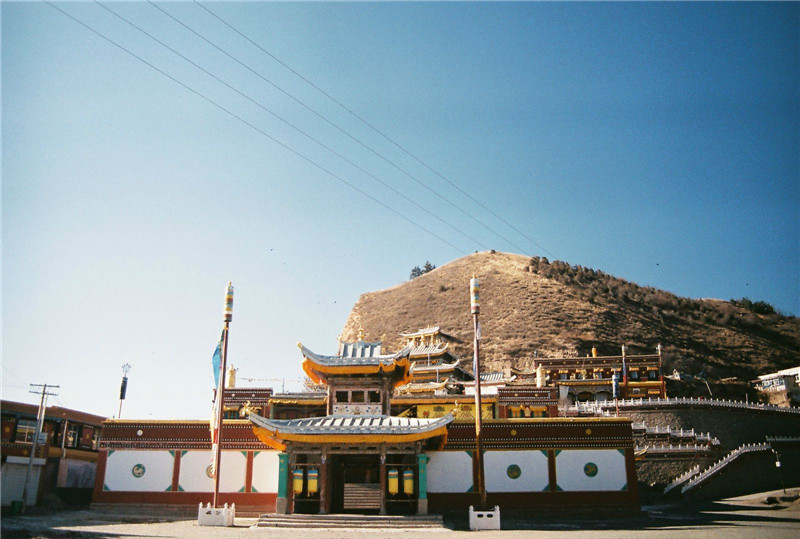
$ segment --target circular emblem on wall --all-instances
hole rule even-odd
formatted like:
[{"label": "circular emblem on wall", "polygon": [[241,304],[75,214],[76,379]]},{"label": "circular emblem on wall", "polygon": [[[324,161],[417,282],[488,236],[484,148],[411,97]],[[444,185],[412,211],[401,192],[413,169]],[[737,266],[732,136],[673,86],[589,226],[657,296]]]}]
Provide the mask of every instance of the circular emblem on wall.
[{"label": "circular emblem on wall", "polygon": [[139,464],[134,465],[131,471],[131,472],[133,476],[138,478],[142,477],[145,473],[145,469],[144,465],[143,465],[139,463]]},{"label": "circular emblem on wall", "polygon": [[213,463],[212,465],[208,465],[205,471],[208,478],[214,478],[213,467]]},{"label": "circular emblem on wall", "polygon": [[592,462],[589,462],[585,464],[584,468],[584,472],[587,476],[591,477],[595,477],[596,476],[598,472],[598,468],[596,464]]},{"label": "circular emblem on wall", "polygon": [[514,479],[518,479],[521,475],[521,469],[518,465],[514,464],[511,465],[507,467],[507,474],[509,478]]}]

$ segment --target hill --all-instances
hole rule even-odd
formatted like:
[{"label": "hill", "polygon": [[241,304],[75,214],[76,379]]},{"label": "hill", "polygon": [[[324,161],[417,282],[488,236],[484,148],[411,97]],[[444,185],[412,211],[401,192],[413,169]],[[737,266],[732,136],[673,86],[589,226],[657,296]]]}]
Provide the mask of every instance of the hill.
[{"label": "hill", "polygon": [[[748,381],[761,374],[798,365],[800,346],[800,320],[776,313],[767,303],[684,298],[650,287],[643,287],[600,271],[542,258],[495,252],[483,252],[469,255],[389,289],[362,294],[346,321],[341,338],[354,341],[362,327],[367,339],[378,340],[383,334],[385,349],[396,350],[404,345],[400,333],[437,325],[451,338],[451,350],[464,358],[472,355],[472,321],[469,312],[468,279],[475,273],[481,280],[482,359],[486,370],[501,370],[509,365],[528,370],[536,352],[539,357],[570,357],[586,355],[595,345],[601,355],[619,355],[621,345],[627,345],[630,354],[653,353],[660,342],[665,348],[665,373],[675,370],[692,374],[705,373],[711,382],[736,377],[714,387],[714,396],[742,395]],[[706,392],[706,386],[686,384],[669,388],[672,395]]]}]

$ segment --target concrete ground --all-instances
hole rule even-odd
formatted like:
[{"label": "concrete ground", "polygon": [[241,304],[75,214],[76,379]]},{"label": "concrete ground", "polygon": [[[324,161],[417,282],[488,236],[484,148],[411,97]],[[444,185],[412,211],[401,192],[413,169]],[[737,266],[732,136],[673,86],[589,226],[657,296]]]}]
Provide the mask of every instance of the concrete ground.
[{"label": "concrete ground", "polygon": [[[642,515],[635,518],[608,520],[527,521],[503,522],[503,527],[514,527],[500,531],[472,532],[462,529],[313,529],[255,528],[256,518],[237,518],[233,528],[201,527],[193,520],[149,518],[145,515],[132,516],[85,510],[52,512],[30,508],[25,515],[3,516],[1,532],[3,539],[19,538],[58,537],[102,538],[111,537],[271,538],[358,539],[377,535],[400,539],[445,537],[449,538],[482,537],[520,538],[530,537],[535,530],[537,538],[557,538],[585,537],[615,539],[654,537],[664,538],[691,535],[692,539],[781,538],[800,538],[800,492],[793,490],[786,496],[778,491],[700,504],[653,505],[643,507]],[[452,528],[462,527],[465,523],[451,523]]]}]

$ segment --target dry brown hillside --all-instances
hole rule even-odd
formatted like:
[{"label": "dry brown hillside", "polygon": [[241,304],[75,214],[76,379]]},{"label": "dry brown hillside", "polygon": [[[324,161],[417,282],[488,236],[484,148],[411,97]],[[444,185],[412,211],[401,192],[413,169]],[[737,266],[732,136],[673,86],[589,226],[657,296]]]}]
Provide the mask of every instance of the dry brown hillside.
[{"label": "dry brown hillside", "polygon": [[495,252],[483,252],[464,257],[392,288],[362,295],[348,317],[342,335],[345,340],[355,340],[362,326],[367,339],[377,340],[384,334],[385,349],[395,351],[403,345],[400,333],[437,325],[452,339],[451,350],[463,357],[470,357],[472,348],[472,323],[469,311],[469,278],[476,273],[481,283],[482,358],[488,370],[501,370],[504,366],[529,367],[536,351],[540,357],[567,357],[587,354],[594,344],[602,355],[619,355],[621,345],[626,344],[632,353],[653,353],[659,342],[665,347],[665,370],[671,372],[673,367],[690,374],[705,372],[712,381],[734,376],[745,382],[763,373],[798,365],[800,361],[800,320],[774,313],[768,305],[759,303],[687,299],[649,287],[642,287],[598,271],[542,258]]}]

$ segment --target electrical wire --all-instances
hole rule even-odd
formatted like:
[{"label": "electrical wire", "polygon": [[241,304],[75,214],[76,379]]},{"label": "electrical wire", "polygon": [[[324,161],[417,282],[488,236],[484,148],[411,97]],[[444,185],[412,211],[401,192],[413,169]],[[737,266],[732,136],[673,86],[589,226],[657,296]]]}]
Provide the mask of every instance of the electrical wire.
[{"label": "electrical wire", "polygon": [[[464,215],[468,217],[519,251],[524,253],[525,249],[516,244],[511,240],[502,235],[469,212],[426,184],[418,178],[348,132],[288,92],[225,51],[196,31],[156,5],[152,0],[148,0],[149,3],[221,52],[229,57],[287,96],[355,142],[375,155],[431,193]],[[260,46],[200,3],[195,1],[196,4],[204,9],[239,35],[271,57],[319,91],[332,99],[329,95]],[[353,112],[337,102],[341,106],[357,117]]]},{"label": "electrical wire", "polygon": [[118,48],[202,99],[241,122],[278,145],[357,192],[376,203],[405,221],[463,254],[468,254],[457,246],[399,212],[385,203],[361,189],[299,151],[279,140],[250,122],[169,74],[100,32],[84,22],[58,7],[48,0],[42,0],[48,5],[101,38]]},{"label": "electrical wire", "polygon": [[415,206],[443,224],[451,228],[457,233],[485,249],[488,248],[481,242],[449,223],[433,212],[429,210],[413,199],[393,187],[321,141],[293,124],[283,117],[215,75],[126,18],[97,0],[95,3],[181,58],[185,61],[260,108],[307,138],[341,159],[361,172],[379,183],[411,204]]},{"label": "electrical wire", "polygon": [[[471,195],[403,146],[387,135],[343,103],[258,44],[203,4],[197,0],[192,1],[250,43],[291,72],[350,114],[394,146],[450,185],[463,195],[486,211],[544,252],[555,258],[555,255]],[[513,246],[519,248],[513,243],[483,223],[478,221],[483,226],[490,230]],[[457,206],[448,200],[453,207]],[[473,215],[466,213],[474,219]],[[524,248],[519,250],[525,252]]]}]

